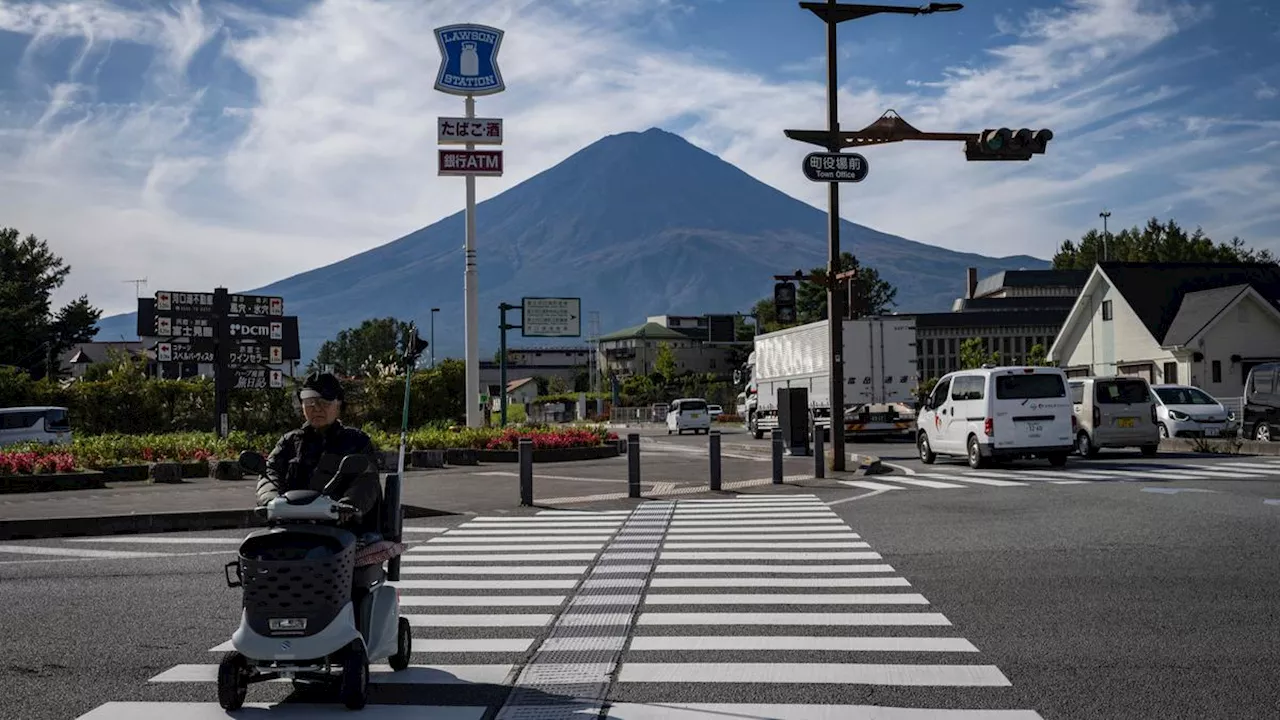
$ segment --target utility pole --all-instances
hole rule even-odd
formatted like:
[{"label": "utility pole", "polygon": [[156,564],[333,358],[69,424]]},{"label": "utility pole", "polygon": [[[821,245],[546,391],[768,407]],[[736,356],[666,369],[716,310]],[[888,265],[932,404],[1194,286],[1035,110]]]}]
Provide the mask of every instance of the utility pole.
[{"label": "utility pole", "polygon": [[499,304],[500,316],[500,356],[499,360],[500,370],[500,426],[505,427],[507,423],[508,397],[507,390],[507,363],[508,365],[506,335],[508,330],[521,329],[522,325],[507,324],[506,315],[508,311],[522,309],[521,305],[512,305],[504,302]]},{"label": "utility pole", "polygon": [[1104,210],[1098,214],[1103,220],[1104,229],[1102,249],[1102,260],[1107,261],[1107,249],[1109,238],[1108,227],[1107,222],[1112,213],[1108,210]]},{"label": "utility pole", "polygon": [[[860,5],[827,0],[823,2],[800,2],[799,7],[815,14],[826,23],[827,69],[827,130],[784,130],[789,139],[820,146],[833,154],[847,148],[909,140],[960,141],[965,143],[965,156],[967,161],[1026,161],[1036,154],[1043,154],[1054,134],[1046,129],[1035,131],[1025,128],[1014,131],[1007,128],[989,129],[979,133],[925,133],[913,127],[891,110],[861,131],[846,132],[839,130],[837,105],[838,82],[836,24],[883,13],[918,15],[962,10],[961,3],[930,3],[924,6]],[[843,431],[844,396],[842,319],[845,315],[837,277],[840,273],[839,204],[838,182],[859,182],[867,176],[864,158],[852,156],[814,158],[817,163],[840,160],[840,168],[848,167],[847,162],[854,161],[853,170],[842,177],[838,174],[822,177],[806,172],[810,179],[829,181],[829,207],[827,287],[830,364],[833,470],[845,470],[844,438]],[[775,285],[775,303],[778,290]]]}]

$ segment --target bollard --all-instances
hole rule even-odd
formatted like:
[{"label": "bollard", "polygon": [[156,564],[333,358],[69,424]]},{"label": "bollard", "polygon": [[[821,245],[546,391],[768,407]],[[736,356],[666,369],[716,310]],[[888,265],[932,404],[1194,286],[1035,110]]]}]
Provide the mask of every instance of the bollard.
[{"label": "bollard", "polygon": [[630,433],[627,437],[628,479],[628,493],[630,498],[641,498],[640,485],[641,477],[639,443],[640,436],[636,433]]},{"label": "bollard", "polygon": [[531,438],[520,438],[518,442],[518,456],[520,487],[521,506],[533,506],[533,442]]},{"label": "bollard", "polygon": [[814,475],[816,479],[821,479],[825,477],[824,436],[825,436],[825,429],[815,423],[813,429],[814,465]]},{"label": "bollard", "polygon": [[781,429],[774,429],[771,434],[772,440],[772,484],[783,484],[783,458],[784,444]]},{"label": "bollard", "polygon": [[721,491],[721,434],[719,430],[714,430],[709,434],[710,462],[710,491]]}]

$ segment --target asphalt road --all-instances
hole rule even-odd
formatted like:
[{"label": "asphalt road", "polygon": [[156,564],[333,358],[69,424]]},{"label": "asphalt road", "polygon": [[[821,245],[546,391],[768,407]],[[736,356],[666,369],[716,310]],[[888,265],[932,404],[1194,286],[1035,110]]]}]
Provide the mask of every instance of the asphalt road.
[{"label": "asphalt road", "polygon": [[[1271,718],[1280,713],[1280,644],[1274,642],[1280,584],[1280,480],[1245,471],[1271,461],[1241,458],[1238,468],[1147,481],[1121,475],[1077,482],[951,483],[956,488],[752,487],[737,495],[686,494],[672,501],[614,499],[565,505],[571,510],[520,510],[417,521],[401,587],[405,614],[416,616],[414,670],[382,675],[362,716],[376,718],[495,718],[524,665],[553,678],[603,678],[607,717],[617,720],[743,718],[872,718],[953,720],[947,709],[990,710],[964,720],[1091,718]],[[221,573],[243,531],[0,543],[0,602],[5,610],[0,718],[105,720],[222,717],[209,675],[238,620],[238,592],[225,587]],[[288,703],[241,717],[318,718],[315,695],[295,694],[286,682],[252,687],[249,703]],[[566,697],[566,685],[531,686],[525,693],[544,702]],[[920,715],[868,714],[860,705],[930,710]],[[586,708],[559,717],[599,717]],[[681,704],[700,704],[700,713],[677,710]],[[920,478],[903,473],[872,480]]]}]

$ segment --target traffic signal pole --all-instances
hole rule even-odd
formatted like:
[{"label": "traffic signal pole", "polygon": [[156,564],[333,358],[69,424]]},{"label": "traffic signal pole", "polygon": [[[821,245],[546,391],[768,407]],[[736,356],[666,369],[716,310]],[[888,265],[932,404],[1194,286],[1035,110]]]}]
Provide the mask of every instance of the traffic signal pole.
[{"label": "traffic signal pole", "polygon": [[[839,194],[839,182],[828,183],[828,273],[827,294],[829,349],[829,391],[831,419],[830,424],[833,472],[845,471],[844,403],[843,338],[843,297],[834,278],[841,269]],[[828,134],[827,151],[840,152],[842,144],[838,119],[837,22],[835,17],[829,15],[826,22],[827,80],[827,114]],[[829,0],[828,5],[834,12],[836,1]]]}]

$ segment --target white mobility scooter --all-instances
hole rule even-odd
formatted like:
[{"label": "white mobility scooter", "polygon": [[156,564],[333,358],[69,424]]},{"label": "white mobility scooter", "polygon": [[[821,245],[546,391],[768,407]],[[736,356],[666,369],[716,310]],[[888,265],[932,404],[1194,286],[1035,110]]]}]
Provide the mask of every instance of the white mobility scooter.
[{"label": "white mobility scooter", "polygon": [[[350,709],[362,709],[367,701],[370,663],[385,659],[394,671],[408,667],[412,651],[410,624],[399,613],[398,591],[385,582],[398,580],[400,558],[391,559],[389,571],[384,572],[382,558],[358,566],[357,558],[372,542],[391,547],[391,554],[403,549],[399,475],[389,474],[386,479],[378,537],[367,538],[363,547],[354,533],[338,526],[339,521],[360,518],[357,510],[338,501],[347,485],[369,469],[368,458],[352,454],[343,458],[337,473],[323,490],[291,490],[255,510],[265,515],[268,527],[249,534],[240,546],[238,559],[225,567],[228,587],[243,587],[243,617],[218,670],[218,700],[223,709],[234,710],[243,706],[249,684],[276,679],[292,679],[295,683],[336,683],[339,700]],[[259,453],[247,452],[240,456],[241,467],[260,476],[267,464]]]}]

